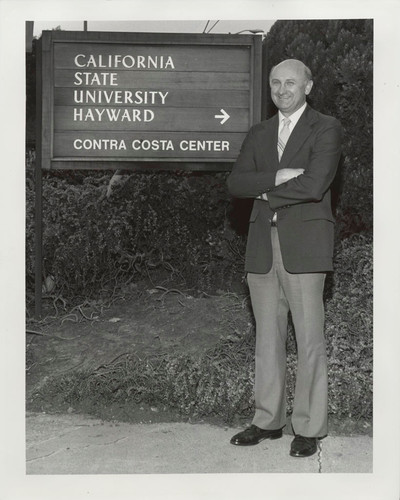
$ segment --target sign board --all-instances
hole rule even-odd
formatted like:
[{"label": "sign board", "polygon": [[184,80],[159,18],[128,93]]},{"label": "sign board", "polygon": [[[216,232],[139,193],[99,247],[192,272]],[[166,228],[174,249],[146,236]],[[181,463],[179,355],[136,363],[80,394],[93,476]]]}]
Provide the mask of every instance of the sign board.
[{"label": "sign board", "polygon": [[41,164],[43,169],[100,168],[166,168],[179,167],[221,170],[229,169],[237,157],[248,128],[261,119],[261,36],[239,35],[132,33],[44,31],[39,43],[38,65],[38,144],[40,148]]},{"label": "sign board", "polygon": [[229,170],[239,153],[241,145],[250,127],[261,119],[261,75],[262,45],[261,36],[241,35],[179,34],[56,31],[43,31],[37,46],[36,166],[35,211],[36,230],[35,315],[41,317],[43,223],[42,216],[42,173],[44,169],[146,169]]}]

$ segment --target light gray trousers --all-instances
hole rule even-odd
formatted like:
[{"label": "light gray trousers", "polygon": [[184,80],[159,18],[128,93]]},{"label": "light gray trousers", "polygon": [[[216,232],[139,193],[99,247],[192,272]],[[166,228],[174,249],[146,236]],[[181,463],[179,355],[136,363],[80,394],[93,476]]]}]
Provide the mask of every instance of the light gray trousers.
[{"label": "light gray trousers", "polygon": [[312,273],[292,274],[287,272],[283,266],[277,228],[272,227],[271,232],[273,251],[273,268],[266,274],[248,274],[248,281],[253,310],[256,322],[255,415],[252,423],[263,429],[280,429],[286,424],[286,371],[287,357],[286,348],[288,317],[289,310],[291,311],[297,343],[297,368],[295,393],[292,417],[292,425],[295,433],[308,437],[324,437],[327,433],[327,394],[328,390],[326,346],[324,336],[324,318],[323,291],[326,273]]}]

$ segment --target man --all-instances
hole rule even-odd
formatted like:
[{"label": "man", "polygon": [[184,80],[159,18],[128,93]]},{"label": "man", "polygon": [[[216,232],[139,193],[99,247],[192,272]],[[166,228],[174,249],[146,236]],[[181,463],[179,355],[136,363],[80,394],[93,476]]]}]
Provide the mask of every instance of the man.
[{"label": "man", "polygon": [[327,360],[324,333],[323,291],[326,272],[332,270],[334,221],[331,208],[330,186],[335,176],[341,153],[341,125],[336,119],[313,110],[305,101],[313,85],[311,71],[301,61],[288,59],[275,66],[270,73],[271,97],[279,111],[275,116],[252,127],[243,144],[240,154],[228,179],[228,188],[233,196],[255,199],[250,219],[246,255],[246,269],[253,310],[256,322],[255,403],[256,409],[252,425],[232,438],[231,443],[235,445],[254,445],[265,439],[279,439],[286,422],[286,347],[288,311],[292,315],[297,344],[297,370],[295,394],[291,421],[295,437],[291,444],[290,455],[296,457],[310,456],[316,452],[318,440],[327,435]]}]

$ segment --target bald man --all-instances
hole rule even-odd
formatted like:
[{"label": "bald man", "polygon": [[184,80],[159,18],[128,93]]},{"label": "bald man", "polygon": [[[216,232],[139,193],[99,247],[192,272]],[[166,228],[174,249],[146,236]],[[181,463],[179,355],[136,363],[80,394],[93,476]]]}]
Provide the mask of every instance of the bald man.
[{"label": "bald man", "polygon": [[279,439],[286,422],[286,349],[288,313],[291,312],[297,344],[297,367],[295,392],[291,422],[294,435],[289,454],[294,457],[312,456],[317,450],[318,441],[327,435],[327,394],[328,390],[326,349],[324,335],[324,316],[323,293],[326,272],[332,271],[334,231],[334,220],[331,208],[330,186],[335,176],[341,154],[342,129],[338,120],[315,111],[305,101],[313,86],[311,71],[301,61],[290,59],[282,62],[271,70],[269,81],[272,99],[278,109],[275,116],[252,127],[244,141],[238,158],[228,179],[228,187],[233,197],[254,198],[253,210],[250,216],[245,265],[256,327],[255,370],[255,413],[251,426],[231,438],[231,444],[244,446],[259,444],[263,439]]}]

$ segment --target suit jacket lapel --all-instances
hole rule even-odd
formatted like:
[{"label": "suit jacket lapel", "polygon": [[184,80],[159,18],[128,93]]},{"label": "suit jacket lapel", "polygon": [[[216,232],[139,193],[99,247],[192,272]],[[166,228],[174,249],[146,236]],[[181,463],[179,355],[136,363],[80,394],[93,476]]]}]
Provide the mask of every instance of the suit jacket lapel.
[{"label": "suit jacket lapel", "polygon": [[265,165],[269,169],[276,170],[281,167],[279,167],[279,163],[277,147],[278,137],[278,128],[279,124],[278,113],[269,120],[265,122],[266,132],[263,136],[263,144],[260,145],[262,158],[265,158]]},{"label": "suit jacket lapel", "polygon": [[279,169],[286,167],[290,162],[302,145],[312,132],[312,124],[317,120],[314,110],[308,106],[304,112],[297,123],[290,136],[285,147],[281,160],[279,164]]}]

